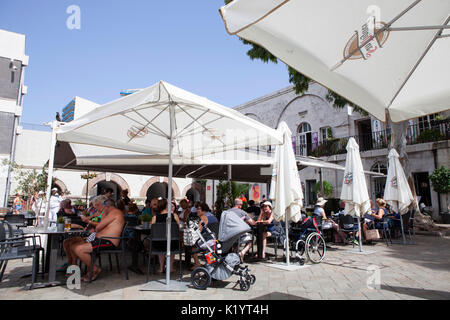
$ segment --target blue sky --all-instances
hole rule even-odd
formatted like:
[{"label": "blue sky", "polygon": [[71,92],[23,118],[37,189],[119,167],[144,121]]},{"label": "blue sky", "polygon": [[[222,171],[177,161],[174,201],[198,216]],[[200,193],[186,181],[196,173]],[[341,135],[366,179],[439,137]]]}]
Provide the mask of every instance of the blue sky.
[{"label": "blue sky", "polygon": [[[259,61],[252,61],[246,54],[249,47],[240,42],[238,38],[227,34],[218,10],[223,4],[223,0],[196,0],[192,1],[170,0],[159,1],[151,0],[108,1],[104,0],[16,0],[12,1],[0,1],[0,28],[26,35],[26,54],[31,58],[26,70],[25,81],[29,93],[25,96],[22,122],[39,124],[54,119],[56,112],[61,110],[74,96],[79,96],[101,104],[117,99],[121,90],[146,87],[163,80],[227,106],[232,107],[285,87],[289,85],[287,67],[283,64],[266,64]],[[69,30],[65,22],[71,15],[65,12],[70,5],[78,5],[81,11],[81,30]]]}]

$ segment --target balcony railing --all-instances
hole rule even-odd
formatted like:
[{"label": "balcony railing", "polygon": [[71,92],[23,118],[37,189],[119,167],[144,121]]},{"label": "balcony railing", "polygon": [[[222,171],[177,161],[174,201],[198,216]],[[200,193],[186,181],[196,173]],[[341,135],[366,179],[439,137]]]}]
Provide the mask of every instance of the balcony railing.
[{"label": "balcony railing", "polygon": [[[312,141],[309,143],[300,143],[306,140],[305,136],[301,137],[293,137],[293,147],[296,155],[311,156],[319,157],[328,156],[346,153],[346,147],[349,137],[335,138],[328,139],[320,142]],[[446,140],[450,139],[450,119],[435,121],[428,122],[426,126],[422,125],[412,125],[408,127],[406,139],[408,145]],[[368,134],[353,136],[358,144],[361,152],[387,148],[390,142],[391,134],[391,130],[384,130],[382,131],[372,132]],[[319,136],[312,133],[311,137]]]}]

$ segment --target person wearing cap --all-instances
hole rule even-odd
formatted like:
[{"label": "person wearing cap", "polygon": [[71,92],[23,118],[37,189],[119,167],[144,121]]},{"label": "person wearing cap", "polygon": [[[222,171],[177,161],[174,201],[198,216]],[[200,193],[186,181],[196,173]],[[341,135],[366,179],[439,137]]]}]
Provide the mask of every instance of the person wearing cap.
[{"label": "person wearing cap", "polygon": [[[323,207],[328,202],[323,197],[319,197],[315,205],[314,210],[314,214],[319,217],[322,217],[322,220],[327,222],[327,223],[331,225],[331,228],[335,230],[335,241],[341,242],[343,243],[345,242],[346,234],[339,230],[339,225],[335,222],[332,220],[326,220],[328,219],[326,215],[325,211]],[[325,225],[325,223],[323,223],[323,228]]]},{"label": "person wearing cap", "polygon": [[[261,209],[261,213],[260,213],[258,218],[257,223],[260,224],[268,225],[267,231],[263,232],[262,235],[262,259],[266,259],[265,254],[267,242],[267,237],[271,237],[274,226],[273,227],[272,223],[274,219],[272,209],[272,203],[269,201],[265,201],[262,205]],[[257,256],[254,257],[258,258]]]}]

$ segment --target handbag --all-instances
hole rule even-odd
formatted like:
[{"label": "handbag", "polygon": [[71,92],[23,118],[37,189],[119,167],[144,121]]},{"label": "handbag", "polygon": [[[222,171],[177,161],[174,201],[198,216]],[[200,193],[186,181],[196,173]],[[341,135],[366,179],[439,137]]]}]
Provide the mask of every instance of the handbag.
[{"label": "handbag", "polygon": [[366,236],[366,240],[377,240],[381,238],[378,229],[369,229],[368,231],[367,229],[365,236]]}]

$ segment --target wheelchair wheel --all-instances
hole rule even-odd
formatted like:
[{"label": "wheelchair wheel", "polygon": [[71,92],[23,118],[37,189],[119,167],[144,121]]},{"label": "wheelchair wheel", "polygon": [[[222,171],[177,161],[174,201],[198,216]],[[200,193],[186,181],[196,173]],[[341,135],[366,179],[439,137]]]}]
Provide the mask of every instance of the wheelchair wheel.
[{"label": "wheelchair wheel", "polygon": [[193,286],[197,289],[201,290],[205,290],[211,283],[211,277],[207,269],[203,267],[197,267],[199,268],[195,268],[191,274],[191,282]]},{"label": "wheelchair wheel", "polygon": [[319,263],[323,260],[325,256],[326,250],[325,240],[323,238],[319,233],[315,232],[313,232],[307,237],[306,244],[306,252],[308,257],[311,262],[315,263]]}]

